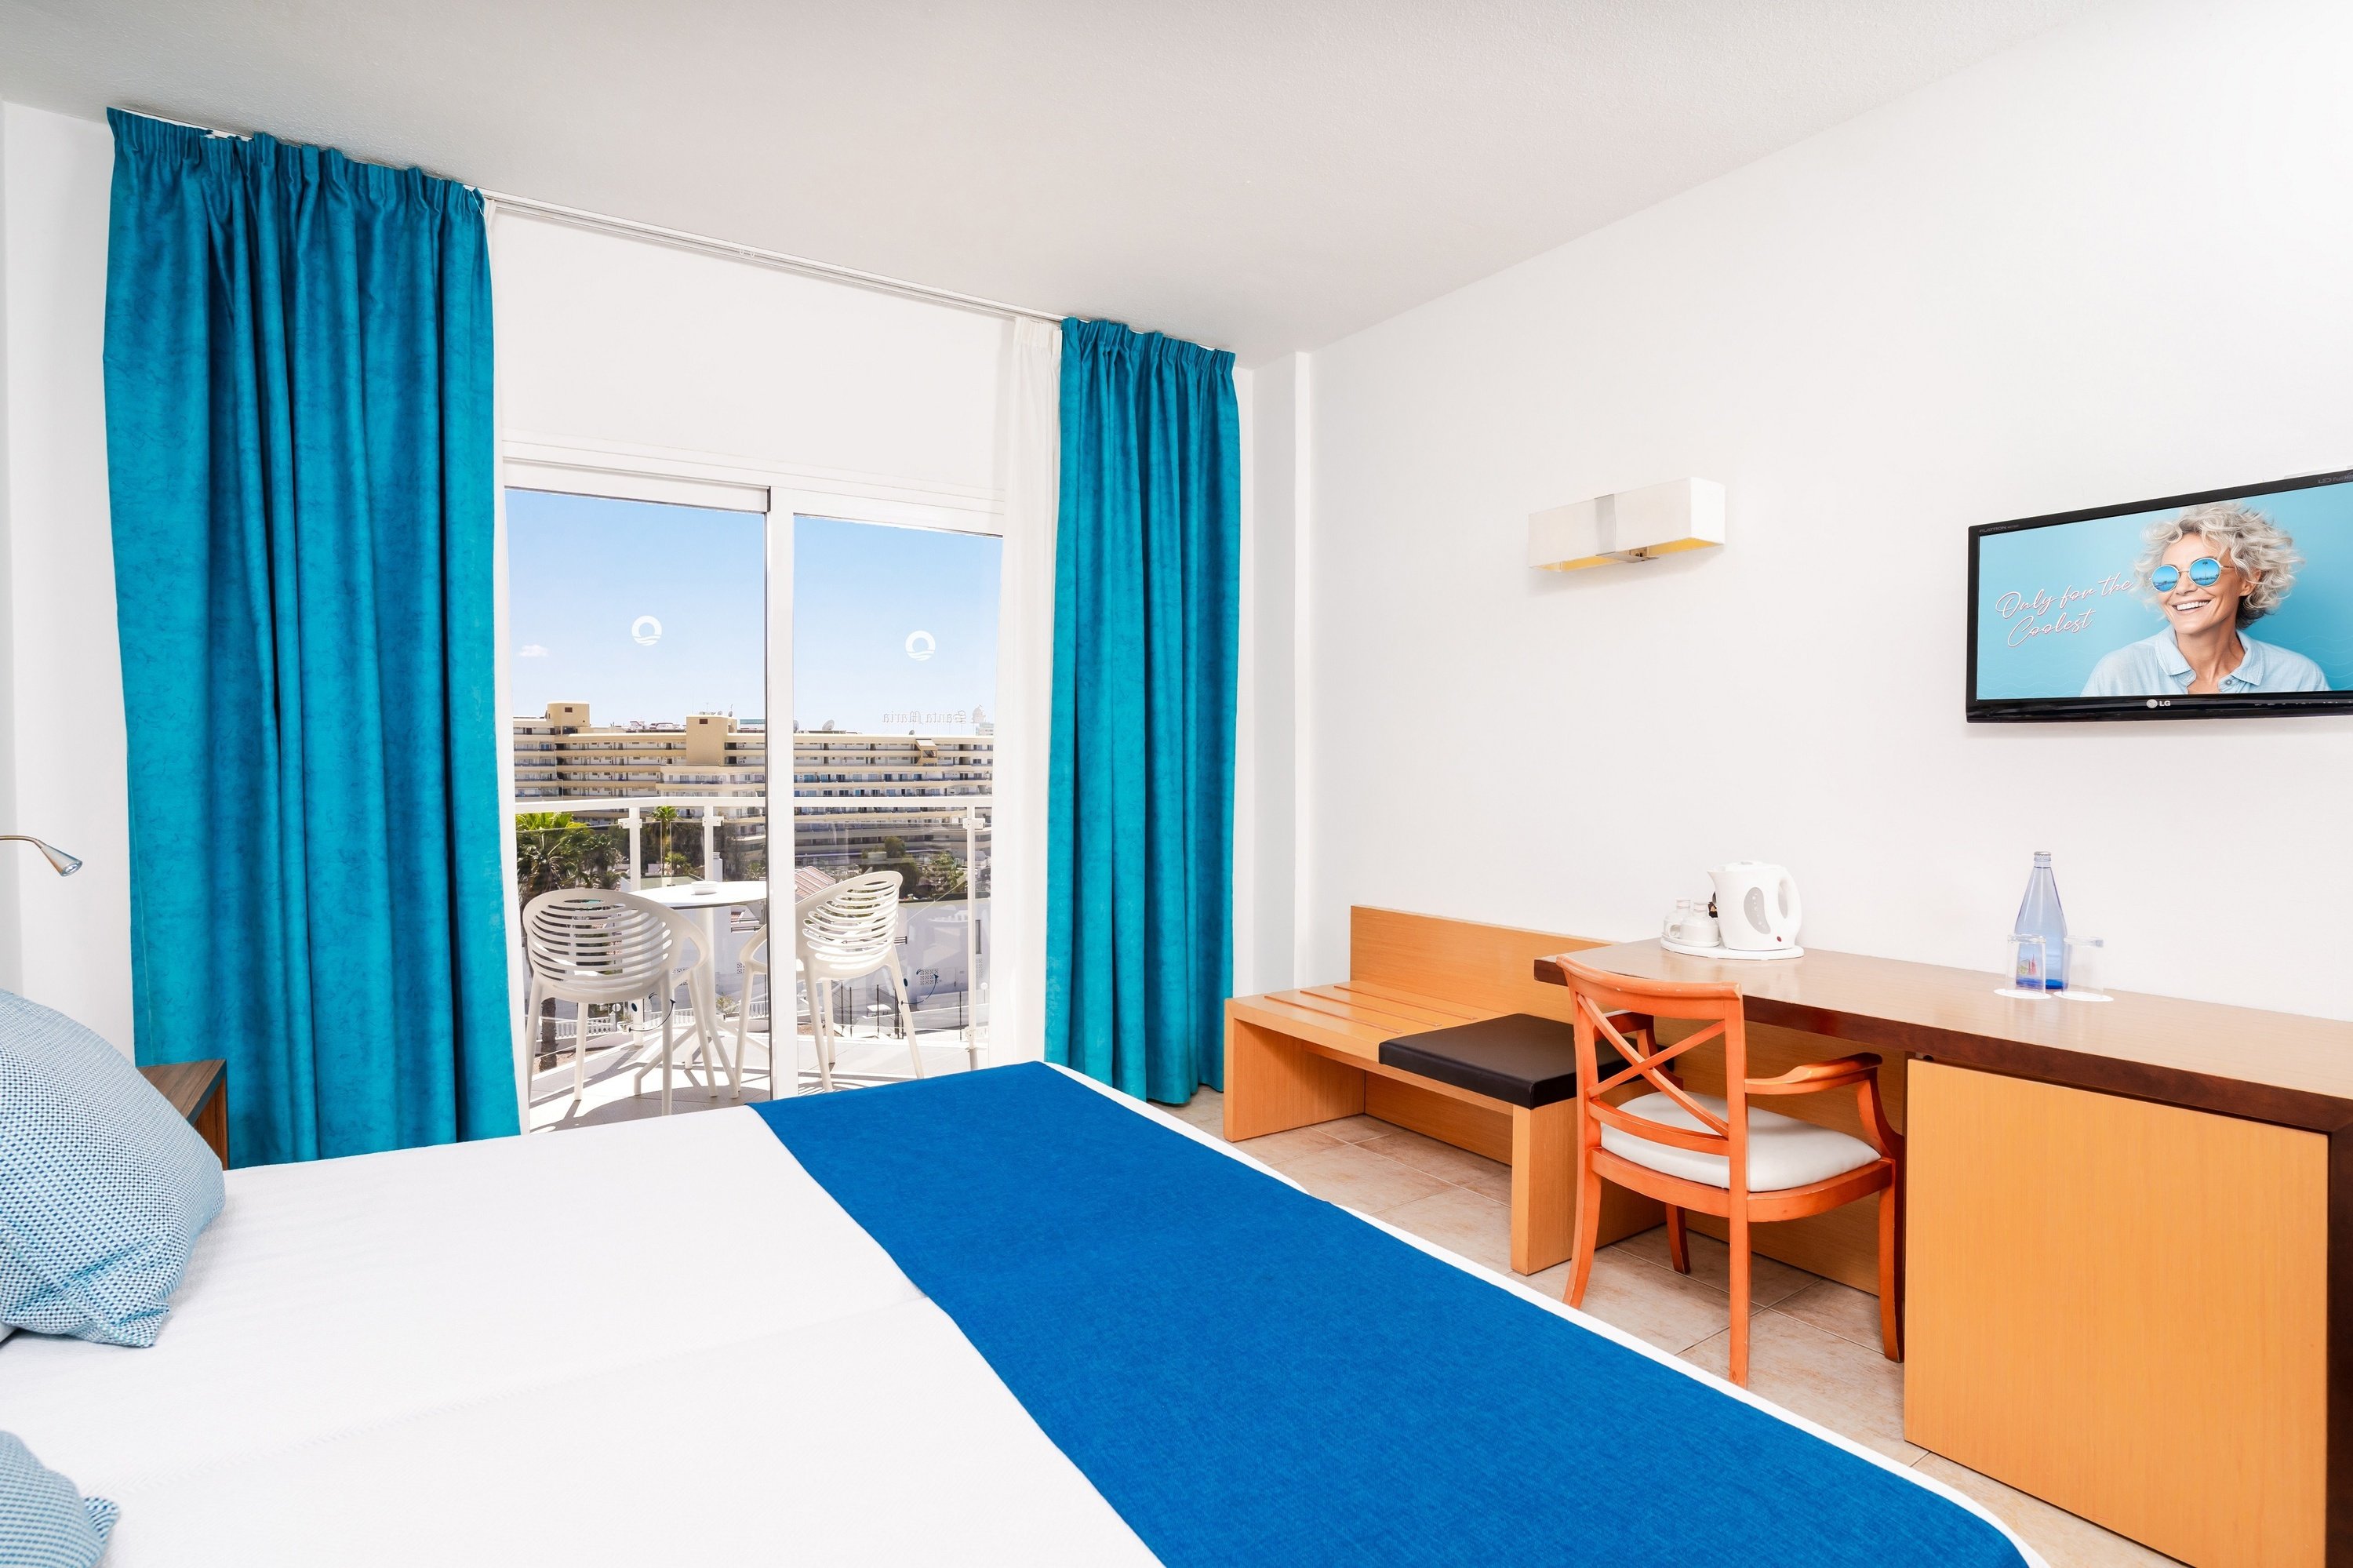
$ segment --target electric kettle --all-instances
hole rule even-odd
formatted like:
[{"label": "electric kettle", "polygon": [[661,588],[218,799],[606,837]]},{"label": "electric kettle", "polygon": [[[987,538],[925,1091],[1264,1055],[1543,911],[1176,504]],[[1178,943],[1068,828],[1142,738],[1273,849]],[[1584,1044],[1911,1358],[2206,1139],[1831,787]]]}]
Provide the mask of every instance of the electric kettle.
[{"label": "electric kettle", "polygon": [[1794,882],[1786,869],[1777,864],[1739,860],[1710,871],[1722,945],[1734,950],[1764,951],[1796,947],[1803,907]]}]

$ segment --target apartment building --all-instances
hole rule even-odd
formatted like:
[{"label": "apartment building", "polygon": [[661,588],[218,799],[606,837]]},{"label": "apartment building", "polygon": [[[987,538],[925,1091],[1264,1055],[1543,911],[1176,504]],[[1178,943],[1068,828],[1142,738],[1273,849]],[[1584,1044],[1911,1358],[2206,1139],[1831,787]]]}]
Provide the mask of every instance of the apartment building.
[{"label": "apartment building", "polygon": [[[630,803],[698,800],[719,811],[733,835],[751,834],[765,819],[768,789],[765,725],[717,714],[689,714],[681,724],[642,721],[598,727],[586,702],[555,702],[539,715],[512,720],[517,804],[596,816],[629,811]],[[817,730],[795,733],[792,789],[796,800],[797,862],[849,866],[882,857],[895,838],[913,856],[945,851],[963,860],[966,844],[963,811],[950,798],[989,794],[993,781],[995,735],[924,736]],[[904,810],[872,802],[907,799]],[[845,803],[828,810],[827,799]]]},{"label": "apartment building", "polygon": [[[831,864],[857,863],[881,856],[894,837],[916,856],[943,851],[965,858],[964,810],[954,797],[988,795],[993,789],[994,734],[965,736],[883,735],[818,730],[794,735],[794,784],[797,859]],[[819,802],[828,800],[868,803],[828,811]],[[911,802],[905,809],[874,806],[873,801],[905,798]]]},{"label": "apartment building", "polygon": [[691,714],[679,725],[644,722],[598,728],[586,702],[549,703],[543,715],[512,720],[516,795],[519,800],[586,800],[655,796],[765,799],[766,787],[765,725],[716,714]]}]

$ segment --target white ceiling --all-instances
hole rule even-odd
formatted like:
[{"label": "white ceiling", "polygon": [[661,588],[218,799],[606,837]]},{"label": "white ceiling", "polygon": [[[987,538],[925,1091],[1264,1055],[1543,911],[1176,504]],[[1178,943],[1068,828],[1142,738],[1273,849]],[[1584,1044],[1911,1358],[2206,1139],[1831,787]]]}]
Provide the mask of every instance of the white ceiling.
[{"label": "white ceiling", "polygon": [[265,131],[514,193],[1046,309],[1110,316],[1240,351],[1245,364],[1326,342],[1585,233],[1960,69],[2087,9],[2095,0],[1225,0],[1153,5],[1100,0],[832,4],[798,0],[0,0],[0,95],[89,117],[111,103],[224,129]]}]

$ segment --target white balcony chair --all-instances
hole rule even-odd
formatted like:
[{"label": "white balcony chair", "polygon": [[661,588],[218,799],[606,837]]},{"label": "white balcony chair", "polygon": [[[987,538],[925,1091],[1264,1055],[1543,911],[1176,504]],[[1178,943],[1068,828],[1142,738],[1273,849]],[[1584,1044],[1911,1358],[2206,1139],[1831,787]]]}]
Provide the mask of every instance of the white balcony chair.
[{"label": "white balcony chair", "polygon": [[[896,949],[900,874],[886,871],[851,878],[800,901],[794,909],[796,964],[806,985],[817,1048],[820,1089],[831,1091],[835,1053],[828,988],[881,972],[889,974],[893,1005],[902,1021],[915,1077],[924,1076],[913,1013]],[[771,1039],[775,1039],[775,1001],[771,986]]]},{"label": "white balcony chair", "polygon": [[535,897],[522,914],[531,976],[524,1015],[533,1025],[543,1000],[571,1001],[580,1008],[575,1040],[574,1107],[584,1097],[588,1009],[595,1005],[628,1005],[659,992],[662,1017],[662,1115],[672,1114],[673,995],[681,981],[687,985],[697,1042],[723,1062],[724,1049],[711,1022],[707,956],[702,934],[682,916],[629,893],[571,887]]},{"label": "white balcony chair", "polygon": [[769,1095],[772,1099],[777,1095],[779,1064],[790,1056],[797,1074],[797,1027],[790,1016],[786,1020],[786,1042],[778,1044],[776,1003],[768,958],[771,927],[764,921],[739,953],[737,961],[744,980],[738,1012],[734,1060],[739,1068],[747,1061],[746,1048],[755,979],[766,981],[769,1002]]},{"label": "white balcony chair", "polygon": [[[771,1098],[776,1094],[777,1047],[775,1035],[776,1019],[773,983],[768,959],[771,926],[765,918],[738,956],[739,968],[744,978],[743,1001],[739,1010],[736,1051],[737,1063],[744,1062],[754,978],[767,981],[770,1013]],[[797,901],[793,918],[796,927],[818,904],[830,897],[844,885],[823,880],[826,874],[805,868],[795,876],[800,886],[809,885],[805,879],[815,874],[820,885],[807,896]],[[797,956],[794,969],[797,977],[800,966]]]}]

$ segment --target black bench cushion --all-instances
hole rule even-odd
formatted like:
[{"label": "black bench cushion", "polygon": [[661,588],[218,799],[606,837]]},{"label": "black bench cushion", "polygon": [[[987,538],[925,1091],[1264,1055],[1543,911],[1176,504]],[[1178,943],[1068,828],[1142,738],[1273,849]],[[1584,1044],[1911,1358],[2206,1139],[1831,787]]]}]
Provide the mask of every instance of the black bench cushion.
[{"label": "black bench cushion", "polygon": [[[1392,1039],[1380,1045],[1378,1060],[1385,1065],[1514,1105],[1535,1107],[1576,1097],[1577,1065],[1573,1027],[1568,1023],[1532,1014],[1517,1013]],[[1605,1037],[1596,1039],[1597,1066],[1605,1078],[1627,1065]],[[1633,1015],[1619,1015],[1611,1020],[1621,1033],[1648,1022]]]}]

